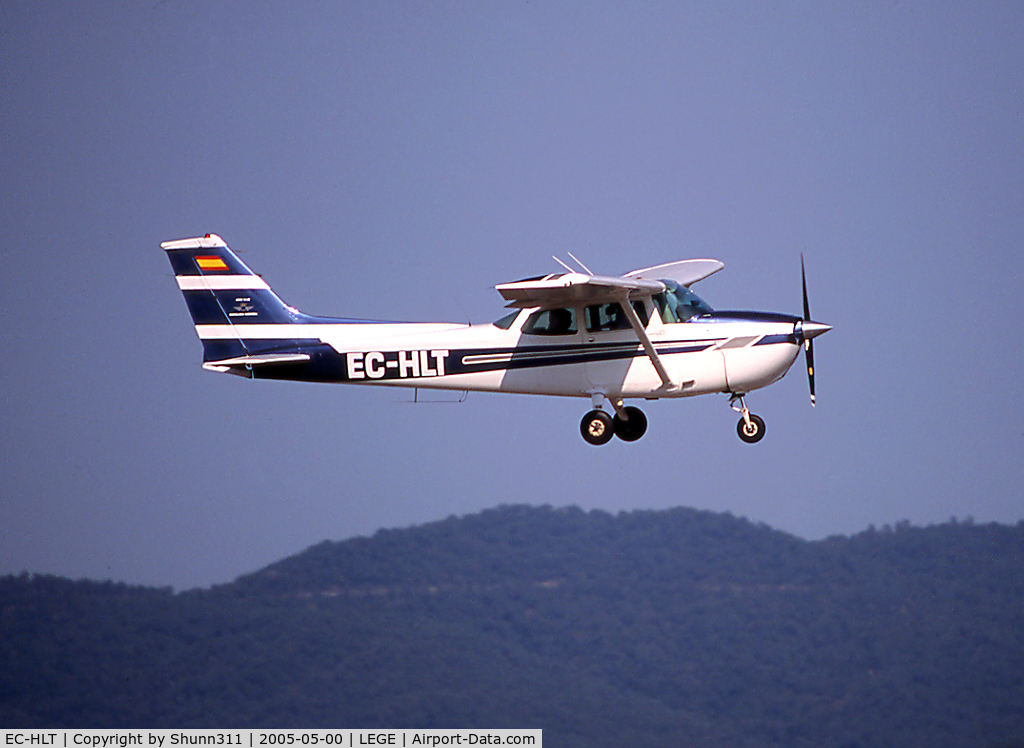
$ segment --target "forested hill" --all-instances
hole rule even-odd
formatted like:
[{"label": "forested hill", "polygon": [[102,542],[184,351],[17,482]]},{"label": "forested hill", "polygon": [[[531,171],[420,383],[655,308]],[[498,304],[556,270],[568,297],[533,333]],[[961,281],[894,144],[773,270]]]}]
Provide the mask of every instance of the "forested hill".
[{"label": "forested hill", "polygon": [[683,509],[622,514],[515,506],[345,541],[325,542],[225,586],[176,594],[171,591],[30,575],[0,578],[0,725],[7,727],[541,727],[547,746],[958,746],[1024,746],[1024,527],[954,523],[920,529],[905,525],[812,543],[727,515]]}]

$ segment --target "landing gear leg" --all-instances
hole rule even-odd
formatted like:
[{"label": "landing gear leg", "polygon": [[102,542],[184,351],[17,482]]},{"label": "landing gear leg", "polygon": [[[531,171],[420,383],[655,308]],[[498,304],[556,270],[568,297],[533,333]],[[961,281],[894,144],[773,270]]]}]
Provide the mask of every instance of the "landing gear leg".
[{"label": "landing gear leg", "polygon": [[745,404],[743,394],[731,394],[729,406],[735,411],[740,412],[742,416],[737,425],[737,432],[741,440],[747,443],[756,443],[764,437],[766,429],[764,420],[758,416],[751,413]]},{"label": "landing gear leg", "polygon": [[616,399],[611,401],[615,410],[613,421],[615,435],[624,441],[631,442],[640,439],[646,431],[648,423],[645,415],[639,408],[624,405],[622,399]]}]

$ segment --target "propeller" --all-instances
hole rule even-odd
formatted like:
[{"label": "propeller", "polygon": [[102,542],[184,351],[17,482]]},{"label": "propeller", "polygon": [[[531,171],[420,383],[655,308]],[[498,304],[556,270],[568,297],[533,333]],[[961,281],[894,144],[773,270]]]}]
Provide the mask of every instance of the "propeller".
[{"label": "propeller", "polygon": [[802,320],[796,324],[794,331],[798,340],[802,342],[805,352],[805,358],[807,370],[810,394],[811,404],[815,406],[815,384],[812,339],[830,330],[831,326],[811,321],[810,314],[803,254],[801,252],[801,272],[802,282],[803,316]]}]

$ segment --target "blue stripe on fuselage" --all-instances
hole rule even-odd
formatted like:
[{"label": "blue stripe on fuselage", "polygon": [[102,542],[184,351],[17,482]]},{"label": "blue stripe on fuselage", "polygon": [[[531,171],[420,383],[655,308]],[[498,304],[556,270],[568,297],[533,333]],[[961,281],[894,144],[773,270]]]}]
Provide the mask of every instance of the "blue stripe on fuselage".
[{"label": "blue stripe on fuselage", "polygon": [[[368,350],[340,354],[330,347],[317,341],[245,340],[245,346],[252,352],[266,353],[279,352],[311,354],[310,362],[253,366],[253,376],[257,378],[294,379],[306,381],[333,382],[357,381],[349,378],[347,356],[354,355],[359,359],[359,371],[365,372],[365,361],[372,355],[377,357],[377,367],[383,374],[378,377],[358,376],[358,381],[368,383],[407,378],[423,379],[427,377],[410,377],[407,363],[427,352],[431,356],[440,351],[376,351]],[[445,351],[444,374],[451,375],[538,368],[647,357],[640,344],[610,343],[606,344],[577,344],[530,347],[468,349]],[[721,340],[707,340],[660,344],[657,349],[661,355],[699,352],[714,347]],[[485,359],[479,363],[464,363],[475,356]],[[233,341],[205,341],[223,344]]]},{"label": "blue stripe on fuselage", "polygon": [[689,323],[705,323],[728,322],[746,321],[762,323],[766,322],[773,323],[794,324],[800,321],[800,317],[778,313],[750,311],[716,311],[689,319]]}]

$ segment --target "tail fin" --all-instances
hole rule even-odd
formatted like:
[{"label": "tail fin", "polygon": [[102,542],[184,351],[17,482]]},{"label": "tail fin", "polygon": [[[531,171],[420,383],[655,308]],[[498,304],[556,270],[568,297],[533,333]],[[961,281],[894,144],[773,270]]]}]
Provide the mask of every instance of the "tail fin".
[{"label": "tail fin", "polygon": [[247,267],[218,235],[208,234],[204,237],[165,242],[160,245],[166,252],[204,348],[204,367],[218,369],[258,357],[265,361],[277,358],[286,360],[299,344],[299,335],[279,326],[300,324],[305,316],[282,301],[262,278]]}]

